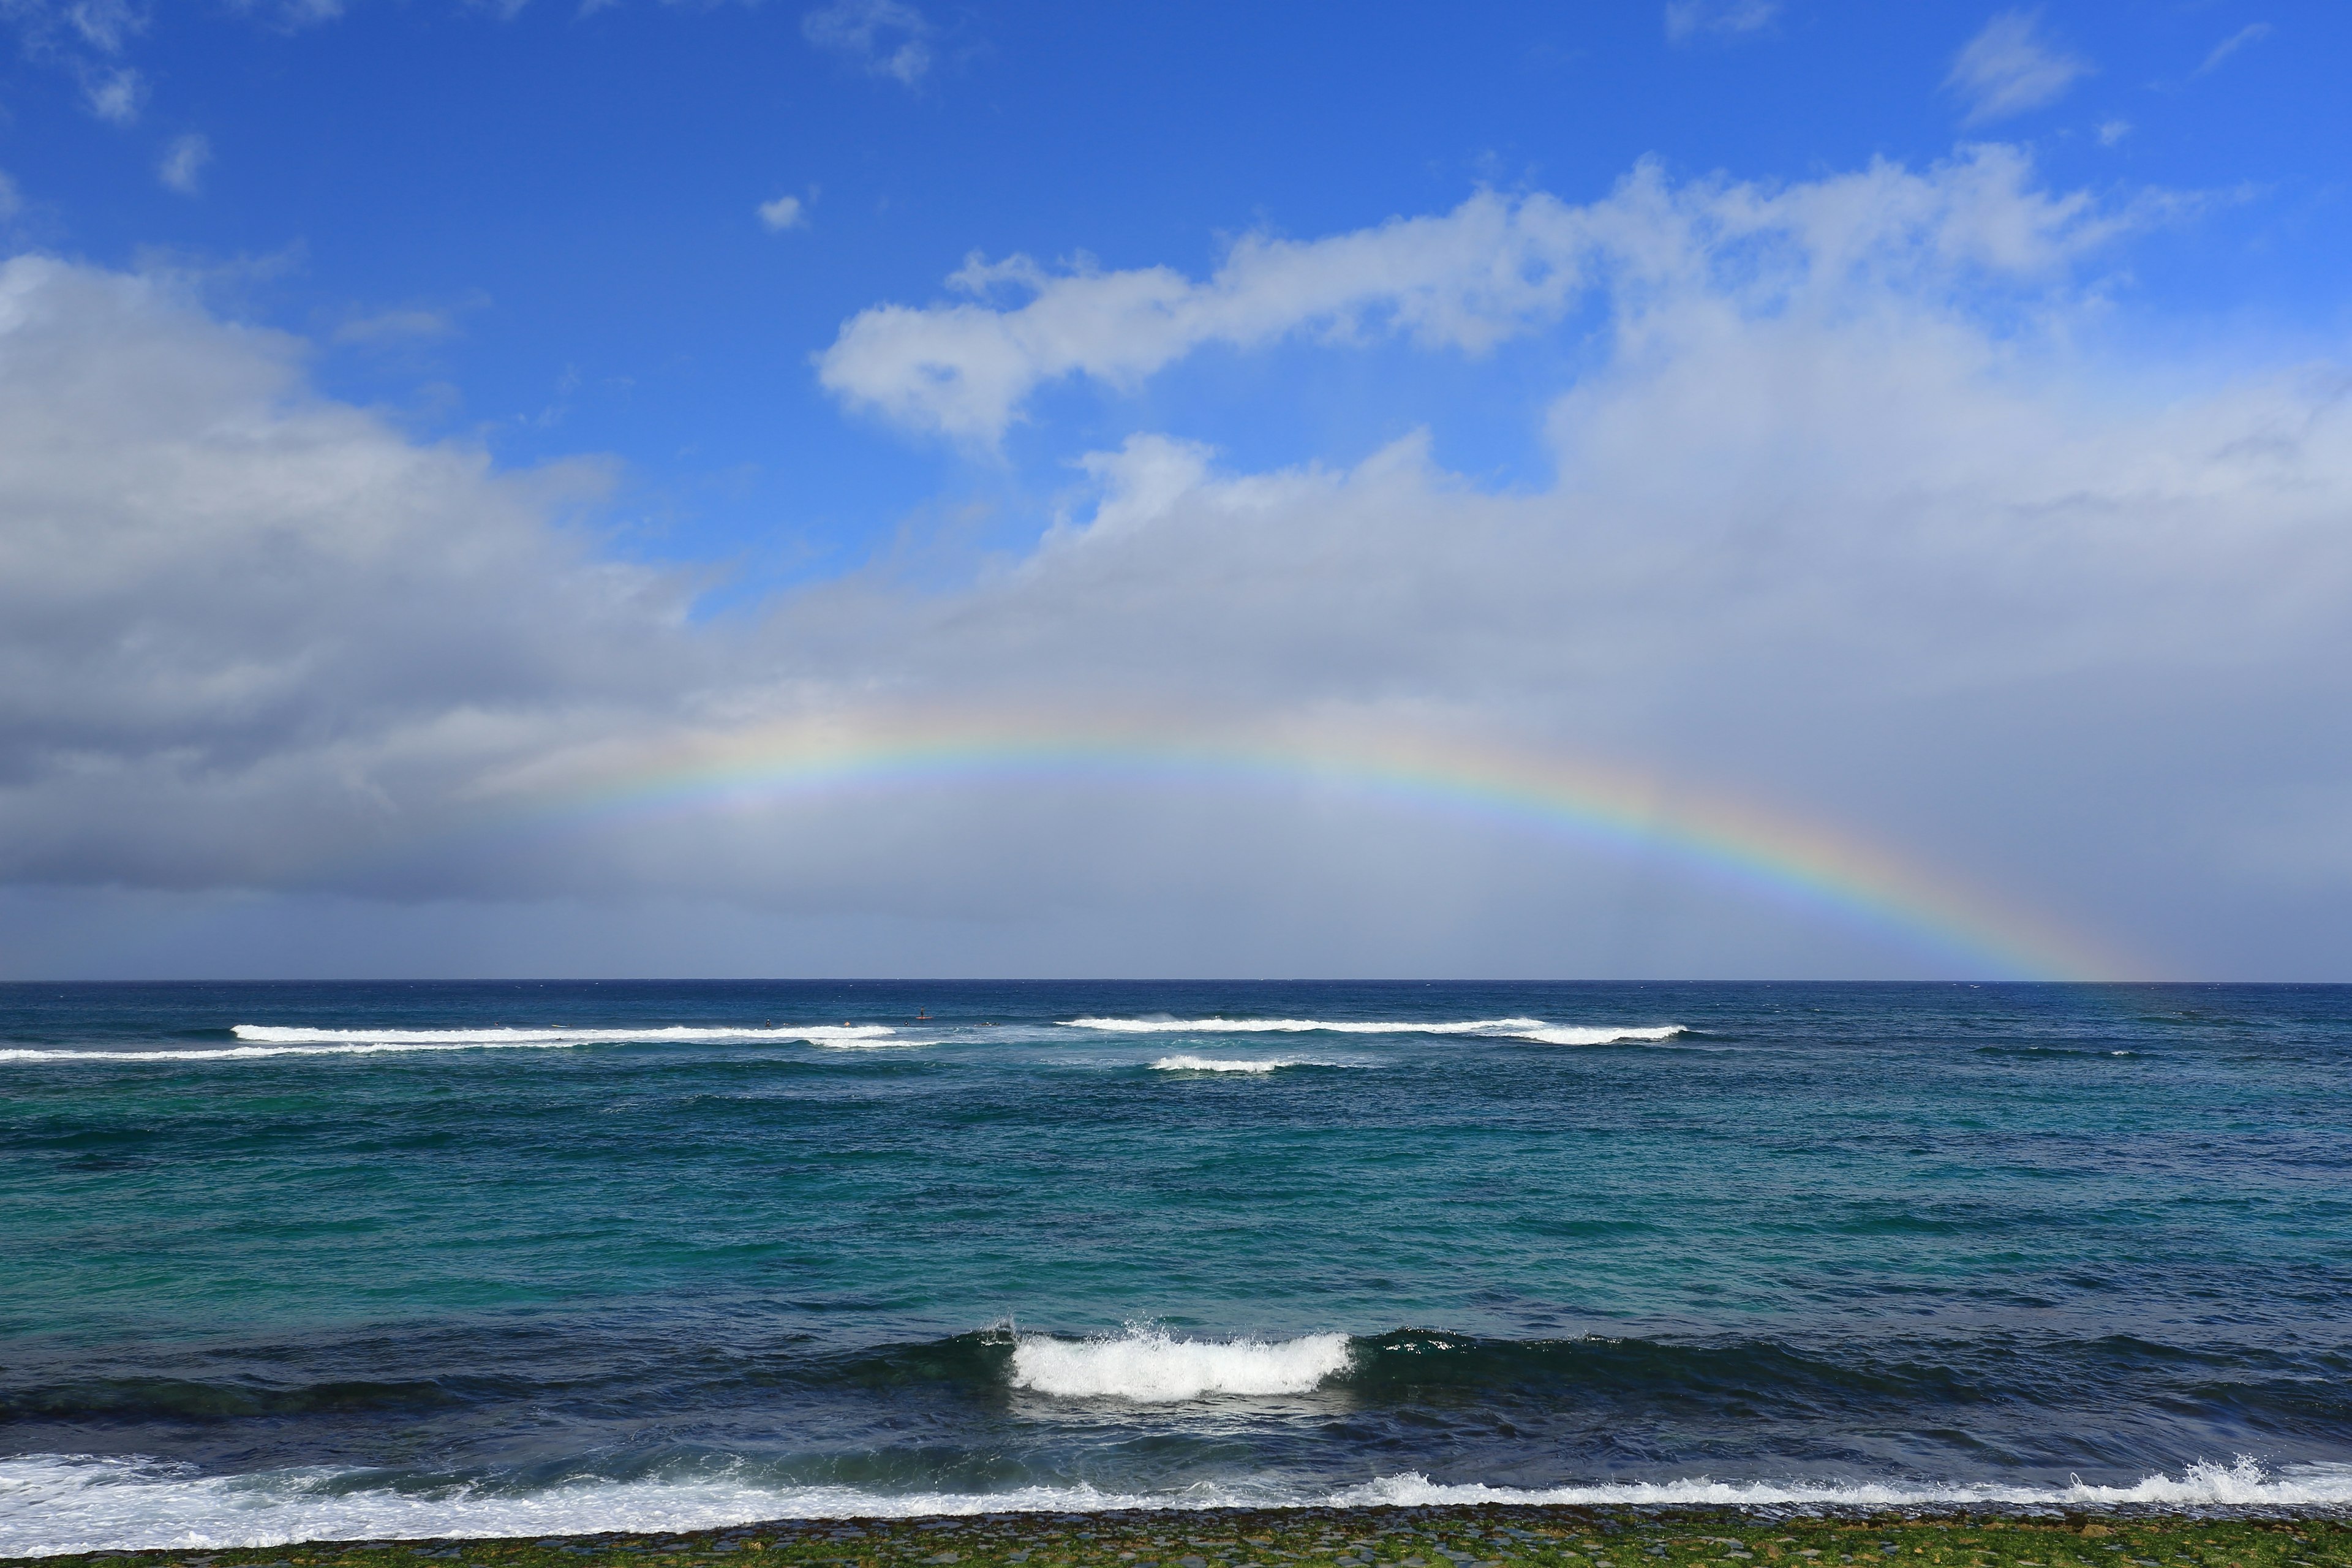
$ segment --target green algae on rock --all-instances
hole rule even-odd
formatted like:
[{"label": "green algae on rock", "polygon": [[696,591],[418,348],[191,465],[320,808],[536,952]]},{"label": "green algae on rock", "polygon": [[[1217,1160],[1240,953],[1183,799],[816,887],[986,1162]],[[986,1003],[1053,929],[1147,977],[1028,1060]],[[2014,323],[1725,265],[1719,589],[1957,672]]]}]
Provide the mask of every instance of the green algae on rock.
[{"label": "green algae on rock", "polygon": [[0,1560],[3,1568],[1847,1568],[1874,1562],[1923,1568],[2352,1568],[2352,1521],[2332,1517],[2132,1515],[2016,1516],[1981,1513],[1802,1514],[1788,1510],[1631,1510],[1498,1505],[1495,1507],[1118,1511],[1089,1514],[990,1514],[948,1518],[797,1520],[715,1531],[475,1541],[310,1542],[274,1547],[108,1552]]}]

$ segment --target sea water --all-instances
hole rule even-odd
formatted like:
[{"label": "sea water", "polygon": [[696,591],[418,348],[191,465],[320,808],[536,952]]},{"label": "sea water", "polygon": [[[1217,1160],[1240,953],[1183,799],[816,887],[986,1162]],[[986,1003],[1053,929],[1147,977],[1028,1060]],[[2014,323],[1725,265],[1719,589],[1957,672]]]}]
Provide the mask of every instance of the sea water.
[{"label": "sea water", "polygon": [[107,1547],[684,1527],[806,1514],[1504,1499],[2352,1504],[2352,987],[864,983],[0,986],[0,1555]]}]

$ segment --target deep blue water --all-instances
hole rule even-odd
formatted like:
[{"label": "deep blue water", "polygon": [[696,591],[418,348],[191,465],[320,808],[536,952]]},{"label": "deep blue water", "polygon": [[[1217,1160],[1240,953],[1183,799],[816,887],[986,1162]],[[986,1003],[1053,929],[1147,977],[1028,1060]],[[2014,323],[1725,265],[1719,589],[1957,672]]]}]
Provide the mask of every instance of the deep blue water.
[{"label": "deep blue water", "polygon": [[816,1511],[1472,1496],[1479,1487],[1563,1498],[2108,1498],[2352,1503],[2352,987],[865,983],[0,985],[0,1553],[134,1543],[664,1526]]}]

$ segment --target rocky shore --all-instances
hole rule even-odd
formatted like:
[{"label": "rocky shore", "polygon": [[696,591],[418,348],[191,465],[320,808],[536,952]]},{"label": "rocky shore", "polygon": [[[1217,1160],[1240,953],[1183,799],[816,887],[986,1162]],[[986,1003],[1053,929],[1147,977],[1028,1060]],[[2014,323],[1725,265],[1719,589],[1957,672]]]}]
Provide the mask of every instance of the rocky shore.
[{"label": "rocky shore", "polygon": [[1494,1506],[1331,1510],[1154,1510],[1067,1514],[999,1514],[908,1520],[797,1520],[713,1531],[476,1541],[316,1542],[274,1547],[96,1552],[0,1561],[50,1568],[1841,1568],[1881,1563],[1923,1568],[2352,1568],[2352,1520],[2265,1513],[2032,1515],[1975,1511],[1830,1514],[1773,1510],[1634,1510]]}]

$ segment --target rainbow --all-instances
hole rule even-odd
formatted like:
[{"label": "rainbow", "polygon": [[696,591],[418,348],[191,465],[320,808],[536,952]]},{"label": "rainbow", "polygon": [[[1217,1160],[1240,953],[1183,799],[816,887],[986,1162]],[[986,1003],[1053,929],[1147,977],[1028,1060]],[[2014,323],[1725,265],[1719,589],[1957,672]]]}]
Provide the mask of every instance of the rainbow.
[{"label": "rainbow", "polygon": [[727,734],[688,736],[656,750],[577,760],[506,780],[493,792],[547,832],[601,826],[640,816],[769,810],[782,805],[887,792],[1023,783],[1282,792],[1318,787],[1393,803],[1405,809],[1485,819],[1608,852],[1667,858],[1712,880],[1875,935],[1983,978],[2088,980],[2124,978],[2137,968],[2090,942],[1864,842],[1787,815],[1666,785],[1652,776],[1399,724],[1311,721],[1256,726],[1138,715],[989,715],[962,711],[805,721]]}]

